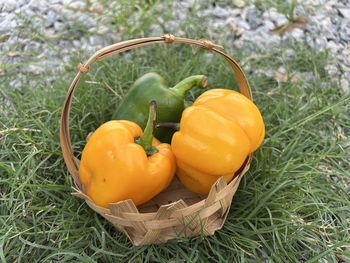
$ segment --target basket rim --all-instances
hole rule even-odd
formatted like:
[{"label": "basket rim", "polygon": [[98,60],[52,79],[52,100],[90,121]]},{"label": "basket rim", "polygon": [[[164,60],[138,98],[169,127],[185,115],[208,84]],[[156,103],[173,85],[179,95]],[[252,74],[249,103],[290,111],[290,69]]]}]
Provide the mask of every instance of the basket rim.
[{"label": "basket rim", "polygon": [[[153,44],[168,43],[178,43],[195,45],[224,57],[231,67],[236,77],[239,88],[241,93],[251,100],[253,100],[250,86],[246,77],[242,69],[234,59],[222,51],[223,47],[215,44],[205,39],[196,40],[188,38],[175,37],[175,36],[168,34],[158,37],[138,38],[117,43],[103,48],[94,53],[85,63],[79,63],[78,68],[79,70],[70,85],[66,95],[62,109],[60,124],[60,143],[65,163],[74,181],[73,192],[72,194],[85,200],[91,208],[92,204],[94,210],[103,215],[111,214],[111,209],[100,207],[94,204],[91,199],[84,194],[82,190],[82,185],[79,178],[79,159],[74,156],[70,135],[69,124],[69,118],[72,101],[75,89],[80,80],[83,75],[89,72],[91,64],[95,62],[114,55],[136,48]],[[197,203],[187,206],[184,210],[192,211],[197,207],[201,207],[207,204],[212,192],[219,196],[221,192],[230,192],[236,185],[249,168],[253,154],[250,154],[240,172],[234,175],[233,179],[227,185],[225,180],[221,177],[214,183],[207,197]],[[134,205],[136,209],[134,214],[141,214],[149,217],[156,216],[158,212],[146,213],[139,212],[136,206]],[[164,206],[169,207],[180,201],[185,202],[181,199]],[[220,184],[221,191],[218,192],[214,189]],[[129,202],[128,200],[124,200],[119,202]],[[213,203],[217,198],[209,202]],[[224,185],[222,185],[224,180]]]}]

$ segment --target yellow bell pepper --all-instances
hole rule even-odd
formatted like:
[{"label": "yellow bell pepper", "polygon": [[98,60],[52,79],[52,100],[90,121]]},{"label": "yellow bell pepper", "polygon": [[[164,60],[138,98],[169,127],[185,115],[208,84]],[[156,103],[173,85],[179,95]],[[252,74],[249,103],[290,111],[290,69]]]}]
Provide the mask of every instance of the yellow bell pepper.
[{"label": "yellow bell pepper", "polygon": [[196,99],[194,103],[183,112],[178,132],[173,135],[171,146],[172,150],[175,155],[177,164],[177,175],[182,183],[189,189],[195,192],[204,194],[208,193],[212,185],[219,177],[224,176],[227,182],[231,180],[235,172],[241,167],[248,155],[257,149],[263,141],[265,134],[264,122],[258,109],[253,102],[240,93],[231,90],[223,89],[213,89],[204,93]]},{"label": "yellow bell pepper", "polygon": [[151,103],[148,123],[143,134],[142,129],[137,124],[130,121],[122,120],[116,120],[107,122],[101,125],[92,135],[89,139],[83,151],[80,166],[79,176],[84,188],[84,192],[92,199],[95,204],[103,207],[107,207],[109,203],[112,203],[128,199],[132,199],[135,204],[139,205],[148,201],[167,187],[171,181],[174,175],[176,167],[175,159],[169,144],[160,143],[152,136],[155,117],[155,102]]}]

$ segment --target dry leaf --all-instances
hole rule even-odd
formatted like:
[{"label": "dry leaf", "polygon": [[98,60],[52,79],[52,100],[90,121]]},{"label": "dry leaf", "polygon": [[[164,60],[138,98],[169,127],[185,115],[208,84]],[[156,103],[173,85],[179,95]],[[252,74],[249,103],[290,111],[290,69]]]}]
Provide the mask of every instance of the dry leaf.
[{"label": "dry leaf", "polygon": [[10,57],[13,57],[18,56],[22,54],[22,52],[16,51],[11,51],[6,54]]},{"label": "dry leaf", "polygon": [[86,141],[89,141],[90,138],[93,134],[93,132],[89,132],[89,133],[86,138]]},{"label": "dry leaf", "polygon": [[235,34],[235,36],[239,37],[243,34],[243,30],[237,26],[235,22],[234,21],[230,21],[229,24],[230,25],[232,29]]},{"label": "dry leaf", "polygon": [[285,82],[289,81],[293,83],[296,83],[300,81],[300,77],[299,77],[296,75],[289,75],[285,73],[278,71],[274,71],[273,75],[275,79],[279,82]]},{"label": "dry leaf", "polygon": [[294,19],[294,20],[282,25],[275,28],[276,29],[271,30],[272,33],[282,36],[284,33],[289,32],[297,28],[303,29],[304,28],[305,28],[307,22],[307,18],[304,16],[299,16]]}]

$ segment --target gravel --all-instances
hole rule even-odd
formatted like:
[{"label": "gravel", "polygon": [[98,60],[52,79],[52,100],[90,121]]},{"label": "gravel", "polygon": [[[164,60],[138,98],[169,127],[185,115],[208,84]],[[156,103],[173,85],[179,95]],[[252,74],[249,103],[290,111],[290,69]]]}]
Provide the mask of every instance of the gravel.
[{"label": "gravel", "polygon": [[[5,71],[16,73],[16,77],[9,85],[16,89],[25,84],[36,85],[35,81],[28,82],[28,73],[36,75],[56,76],[63,71],[66,64],[79,54],[85,54],[84,59],[95,51],[107,45],[120,41],[122,33],[118,31],[113,18],[121,13],[121,8],[116,1],[109,4],[107,9],[99,0],[84,1],[80,0],[0,0],[0,64],[11,65]],[[243,48],[253,52],[274,48],[284,42],[293,41],[302,42],[319,51],[328,50],[334,59],[326,68],[330,75],[337,79],[346,92],[349,92],[350,58],[350,1],[322,0],[306,0],[299,4],[296,9],[298,15],[306,16],[308,20],[306,27],[302,29],[298,28],[281,36],[272,33],[271,30],[288,22],[286,15],[279,12],[276,8],[264,6],[258,9],[252,0],[248,5],[246,1],[234,0],[230,7],[202,3],[198,8],[198,1],[188,0],[180,1],[173,1],[171,13],[173,17],[161,17],[148,27],[147,35],[160,35],[166,32],[172,32],[176,35],[181,36],[185,34],[181,27],[181,21],[191,16],[194,8],[198,19],[207,25],[207,33],[213,39],[219,39],[220,35],[224,32],[233,36],[233,48]],[[131,25],[137,25],[139,13],[127,17]],[[160,3],[157,9],[160,13],[167,8]],[[0,69],[0,76],[6,72]],[[55,77],[49,77],[49,81],[53,81]],[[29,66],[23,67],[24,62]]]},{"label": "gravel", "polygon": [[[220,9],[216,8],[207,9],[201,12],[202,19],[205,19],[209,25],[216,24],[220,21],[226,21],[222,26],[222,32],[230,26],[236,37],[233,43],[233,47],[238,48],[244,48],[253,52],[262,51],[272,48],[278,47],[282,42],[295,41],[302,42],[319,51],[328,50],[332,59],[327,66],[328,72],[334,79],[339,81],[344,91],[348,92],[349,89],[347,85],[350,81],[349,77],[350,71],[350,1],[322,0],[307,0],[302,2],[297,6],[296,11],[297,15],[307,17],[307,23],[305,29],[297,28],[280,36],[271,33],[271,30],[288,22],[286,15],[278,12],[275,8],[266,8],[260,11],[254,4],[244,5],[240,1],[240,8],[226,9],[224,13],[220,13]],[[235,13],[227,19],[225,15]]]}]

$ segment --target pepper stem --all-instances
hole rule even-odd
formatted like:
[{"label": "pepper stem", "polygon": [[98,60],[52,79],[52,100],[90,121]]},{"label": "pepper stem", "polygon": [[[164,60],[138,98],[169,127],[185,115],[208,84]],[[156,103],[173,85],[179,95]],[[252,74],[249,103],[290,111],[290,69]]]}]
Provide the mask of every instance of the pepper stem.
[{"label": "pepper stem", "polygon": [[155,100],[152,100],[149,104],[149,114],[147,123],[142,136],[139,139],[137,143],[141,145],[144,149],[147,154],[147,155],[151,155],[159,150],[153,146],[152,147],[153,135],[153,131],[155,127],[156,119],[156,107],[157,105]]},{"label": "pepper stem", "polygon": [[156,128],[170,128],[177,131],[180,129],[180,125],[179,123],[169,122],[166,122],[162,123],[158,123],[156,126]]},{"label": "pepper stem", "polygon": [[185,78],[181,81],[172,88],[169,89],[173,91],[176,93],[180,96],[185,97],[185,96],[187,92],[188,91],[195,86],[198,86],[204,88],[208,85],[208,78],[204,75],[196,75]]}]

